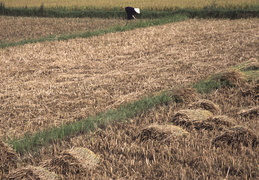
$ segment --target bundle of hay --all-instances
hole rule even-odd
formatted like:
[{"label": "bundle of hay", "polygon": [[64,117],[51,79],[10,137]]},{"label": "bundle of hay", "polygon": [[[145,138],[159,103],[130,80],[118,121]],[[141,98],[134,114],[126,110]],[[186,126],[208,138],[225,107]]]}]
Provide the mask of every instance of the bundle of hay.
[{"label": "bundle of hay", "polygon": [[153,124],[143,129],[141,132],[138,137],[139,137],[141,142],[144,141],[151,139],[152,140],[159,140],[157,141],[165,140],[169,140],[172,138],[183,138],[189,136],[189,133],[183,129],[177,126],[171,125],[163,125]]},{"label": "bundle of hay", "polygon": [[190,104],[189,107],[191,109],[197,109],[199,108],[207,110],[211,112],[215,115],[220,113],[221,111],[220,107],[216,104],[209,100],[205,99],[201,99],[195,102]]},{"label": "bundle of hay", "polygon": [[76,174],[85,171],[85,168],[91,168],[95,166],[99,163],[100,159],[99,157],[90,150],[86,148],[85,148],[76,147],[69,150],[63,152],[60,156],[56,157],[49,161],[45,162],[43,166],[52,171],[56,172],[56,173],[65,175],[72,174]]},{"label": "bundle of hay", "polygon": [[231,145],[233,147],[237,147],[240,145],[248,146],[252,147],[256,147],[259,145],[258,140],[258,135],[246,128],[241,126],[236,126],[227,130],[222,134],[213,139],[212,144],[218,147],[221,146],[227,145]]},{"label": "bundle of hay", "polygon": [[206,120],[200,121],[194,121],[193,124],[192,124],[195,129],[215,130],[215,129],[220,130],[222,130],[228,127],[231,127],[236,125],[236,120],[227,116],[223,115],[219,115],[221,116],[213,116],[213,117]]},{"label": "bundle of hay", "polygon": [[245,79],[245,74],[239,71],[235,71],[234,70],[230,71],[222,73],[217,74],[212,77],[211,80],[218,82],[220,82],[223,86],[232,87],[240,86],[244,85],[247,81],[246,77]]},{"label": "bundle of hay", "polygon": [[185,88],[176,89],[171,92],[172,93],[172,97],[175,101],[176,102],[178,103],[183,102],[190,102],[196,100],[198,98],[198,94],[194,88],[185,87]]},{"label": "bundle of hay", "polygon": [[10,173],[9,172],[10,170],[17,167],[17,163],[19,159],[17,155],[13,150],[13,149],[6,144],[1,141],[0,142],[0,173],[0,178],[2,174]]},{"label": "bundle of hay", "polygon": [[24,167],[17,170],[9,174],[6,178],[7,179],[16,179],[33,180],[57,180],[61,179],[58,175],[45,169],[41,167],[27,166],[29,167]]},{"label": "bundle of hay", "polygon": [[246,117],[249,116],[259,116],[259,106],[254,107],[249,109],[241,110],[239,113],[238,111],[238,115]]},{"label": "bundle of hay", "polygon": [[185,126],[187,127],[192,125],[194,123],[192,122],[202,121],[206,120],[212,117],[213,115],[210,111],[201,109],[196,109],[194,110],[188,109],[184,110],[181,110],[175,113],[172,119],[172,123],[176,125]]}]

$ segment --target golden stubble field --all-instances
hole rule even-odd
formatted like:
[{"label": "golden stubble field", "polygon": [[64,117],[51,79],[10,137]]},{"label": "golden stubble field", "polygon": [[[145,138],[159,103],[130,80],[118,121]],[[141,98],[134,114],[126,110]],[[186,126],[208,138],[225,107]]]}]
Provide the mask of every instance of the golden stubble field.
[{"label": "golden stubble field", "polygon": [[259,57],[258,47],[259,25],[258,19],[223,20],[193,20],[153,27],[138,29],[126,32],[109,34],[102,36],[85,39],[76,39],[65,41],[48,42],[24,45],[19,47],[12,47],[0,50],[0,70],[1,74],[0,101],[0,137],[9,137],[20,136],[25,133],[30,133],[53,126],[58,126],[64,123],[75,121],[117,106],[155,92],[170,88],[186,85],[197,81],[206,77],[207,75],[222,71],[239,63],[250,59]]},{"label": "golden stubble field", "polygon": [[125,20],[113,19],[86,18],[56,18],[22,17],[0,16],[0,43],[9,42],[17,42],[22,40],[31,39],[38,39],[43,37],[64,35],[74,33],[79,33],[87,31],[99,30],[100,29],[112,27],[116,25],[121,25],[122,26],[126,24]]}]

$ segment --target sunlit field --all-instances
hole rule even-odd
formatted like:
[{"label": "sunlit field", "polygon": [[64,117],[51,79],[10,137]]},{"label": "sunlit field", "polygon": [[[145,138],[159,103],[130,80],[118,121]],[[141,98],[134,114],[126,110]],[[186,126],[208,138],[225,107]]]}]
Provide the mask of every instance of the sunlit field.
[{"label": "sunlit field", "polygon": [[159,10],[179,8],[202,8],[208,6],[233,7],[244,7],[258,5],[259,1],[257,0],[148,0],[150,1],[142,0],[123,0],[125,1],[117,0],[108,0],[104,1],[100,0],[73,0],[75,1],[67,0],[44,0],[40,1],[20,0],[0,0],[8,7],[40,7],[43,3],[45,7],[71,7],[84,8],[88,7],[105,8],[122,8],[126,6],[131,6],[138,7],[146,9],[152,9]]}]

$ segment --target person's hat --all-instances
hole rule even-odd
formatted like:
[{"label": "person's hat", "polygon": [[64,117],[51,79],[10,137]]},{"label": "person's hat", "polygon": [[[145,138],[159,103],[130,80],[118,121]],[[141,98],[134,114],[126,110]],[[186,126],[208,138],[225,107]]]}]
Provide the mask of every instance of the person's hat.
[{"label": "person's hat", "polygon": [[140,14],[140,9],[138,8],[134,8],[135,12],[138,14]]}]

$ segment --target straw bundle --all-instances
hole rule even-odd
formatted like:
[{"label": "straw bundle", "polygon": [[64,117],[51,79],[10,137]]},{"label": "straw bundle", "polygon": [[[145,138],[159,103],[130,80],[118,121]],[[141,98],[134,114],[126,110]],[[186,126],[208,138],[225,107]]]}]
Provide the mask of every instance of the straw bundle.
[{"label": "straw bundle", "polygon": [[176,102],[190,102],[196,100],[198,96],[197,91],[196,93],[195,89],[187,87],[183,88],[177,89],[172,92],[173,94],[172,96]]},{"label": "straw bundle", "polygon": [[206,120],[200,121],[195,121],[194,120],[193,125],[195,129],[199,129],[214,130],[214,129],[221,130],[225,129],[227,127],[231,127],[236,125],[236,120],[234,120],[234,119],[224,115],[219,115],[221,116],[215,116]]},{"label": "straw bundle", "polygon": [[218,81],[222,83],[223,85],[232,87],[244,85],[247,80],[246,79],[244,73],[243,73],[239,71],[232,71],[234,70],[218,74],[213,77],[212,76],[212,80]]},{"label": "straw bundle", "polygon": [[140,141],[145,141],[150,139],[153,140],[159,140],[157,141],[165,140],[169,140],[172,138],[179,138],[186,137],[190,134],[188,132],[181,128],[177,126],[171,125],[164,125],[152,124],[146,128],[145,127],[139,135]]},{"label": "straw bundle", "polygon": [[218,147],[219,146],[230,145],[233,147],[237,147],[241,144],[245,146],[257,147],[259,144],[258,137],[259,136],[247,128],[240,126],[236,126],[227,130],[222,134],[213,139],[212,144]]},{"label": "straw bundle", "polygon": [[15,179],[32,180],[57,180],[61,179],[58,175],[45,169],[41,167],[29,166],[27,166],[19,169],[11,173],[7,176],[7,179]]},{"label": "straw bundle", "polygon": [[77,147],[70,150],[64,151],[60,156],[56,157],[51,160],[46,162],[43,166],[43,167],[47,167],[48,169],[57,173],[65,175],[70,174],[76,174],[82,172],[87,168],[91,168],[97,165],[99,161],[99,156],[98,156],[88,149],[86,148],[81,148]]},{"label": "straw bundle", "polygon": [[194,110],[188,109],[184,110],[181,110],[175,113],[172,119],[172,122],[177,125],[189,126],[193,124],[193,122],[197,121],[201,121],[206,120],[212,117],[213,115],[210,111],[201,109],[196,109]]},{"label": "straw bundle", "polygon": [[205,99],[202,99],[198,101],[190,104],[189,107],[191,109],[197,109],[199,108],[207,110],[211,112],[215,115],[215,114],[219,114],[221,111],[220,107],[218,107],[220,106],[216,104],[209,100]]},{"label": "straw bundle", "polygon": [[4,174],[9,172],[12,168],[16,168],[17,166],[18,157],[16,153],[14,152],[12,148],[11,148],[6,144],[1,141],[0,142],[0,178],[2,173],[3,174]]},{"label": "straw bundle", "polygon": [[238,115],[246,117],[249,116],[259,116],[259,106],[254,107],[249,109],[241,110],[239,113],[238,111]]}]

